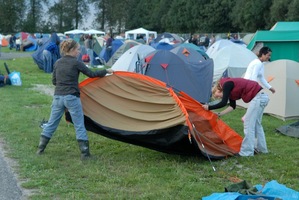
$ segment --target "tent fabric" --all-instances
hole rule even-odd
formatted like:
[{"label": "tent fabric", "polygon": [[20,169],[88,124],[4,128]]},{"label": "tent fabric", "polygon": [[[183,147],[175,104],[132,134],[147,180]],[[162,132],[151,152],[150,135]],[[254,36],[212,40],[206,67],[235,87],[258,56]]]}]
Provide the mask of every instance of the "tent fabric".
[{"label": "tent fabric", "polygon": [[89,30],[84,31],[84,34],[94,34],[102,36],[106,35],[105,34],[105,32],[98,30],[93,29],[89,29]]},{"label": "tent fabric", "polygon": [[113,65],[121,56],[122,55],[129,49],[135,46],[141,44],[137,42],[132,40],[126,40],[113,54],[109,60],[106,64],[106,66],[110,66],[109,67],[113,66]]},{"label": "tent fabric", "polygon": [[200,53],[195,50],[191,48],[179,46],[175,48],[170,51],[172,52],[182,59],[186,64],[187,62],[187,66],[192,72],[193,76],[197,83],[200,98],[198,98],[199,101],[203,103],[204,102],[209,102],[209,100],[211,96],[211,92],[213,75],[214,67],[214,63],[212,59],[208,59],[206,60]]},{"label": "tent fabric", "polygon": [[224,76],[225,77],[241,77],[245,73],[248,66],[251,61],[257,58],[257,56],[252,52],[242,45],[232,44],[222,48],[214,54],[209,55],[214,61],[214,67],[213,82],[215,82]]},{"label": "tent fabric", "polygon": [[211,64],[212,60],[205,62],[199,63],[198,65],[192,64],[186,62],[177,55],[170,51],[166,50],[157,50],[149,54],[146,58],[146,64],[145,75],[155,78],[164,82],[169,86],[178,89],[179,91],[183,91],[199,102],[203,103],[207,103],[209,101],[211,93],[212,75],[212,68],[208,69]]},{"label": "tent fabric", "polygon": [[[85,123],[87,130],[100,134],[109,138],[137,145],[159,151],[169,153],[192,155],[202,155],[209,156],[216,159],[225,158],[239,152],[242,140],[242,137],[234,131],[216,116],[213,112],[204,110],[200,104],[185,93],[175,91],[171,88],[167,87],[165,83],[151,77],[136,73],[117,71],[112,75],[101,78],[89,78],[80,83],[81,98],[85,119]],[[69,113],[66,113],[66,118],[71,121]],[[201,143],[204,143],[204,149]]]},{"label": "tent fabric", "polygon": [[274,31],[290,31],[294,30],[298,31],[299,29],[299,22],[297,21],[293,21],[285,22],[279,21],[281,22],[278,22],[269,30]]},{"label": "tent fabric", "polygon": [[33,45],[25,49],[26,52],[29,52],[36,51],[38,47],[38,40],[30,35],[27,37],[27,40],[31,42],[32,44]]},{"label": "tent fabric", "polygon": [[208,59],[209,58],[208,54],[204,51],[198,46],[192,43],[183,43],[179,44],[180,47],[184,47],[191,48],[195,50],[201,54],[205,59]]},{"label": "tent fabric", "polygon": [[298,138],[299,138],[299,121],[292,123],[287,125],[276,128],[277,131],[287,136]]},{"label": "tent fabric", "polygon": [[230,45],[234,45],[235,44],[231,41],[226,39],[222,39],[218,40],[208,48],[206,52],[209,57],[215,56],[213,55],[215,54],[220,50],[225,47]]},{"label": "tent fabric", "polygon": [[144,64],[144,60],[147,55],[155,50],[154,48],[148,45],[140,44],[139,44],[127,50],[125,53],[121,55],[117,61],[113,64],[112,69],[115,71],[124,71],[133,72],[142,73],[142,64]]},{"label": "tent fabric", "polygon": [[[264,70],[264,75],[266,79],[273,79],[268,83],[277,91],[273,94],[268,90],[264,90],[269,96],[270,100],[264,111],[264,112],[282,120],[299,119],[299,109],[295,109],[298,107],[299,91],[299,87],[295,80],[299,80],[299,63],[291,60],[281,59],[283,60],[278,60],[271,62],[266,63]],[[247,108],[247,104],[245,104],[241,101],[237,101],[237,105]]]},{"label": "tent fabric", "polygon": [[44,70],[45,70],[44,68],[43,51],[48,46],[50,42],[52,42],[56,43],[58,40],[60,43],[60,39],[56,33],[52,33],[50,38],[46,39],[42,39],[42,45],[38,47],[38,49],[31,55],[34,61],[37,65],[39,69]]},{"label": "tent fabric", "polygon": [[256,53],[262,46],[266,46],[270,48],[271,48],[272,52],[271,57],[271,61],[273,61],[281,59],[286,59],[293,60],[297,62],[299,62],[299,30],[295,30],[291,31],[257,31],[250,42],[247,46],[248,49]]},{"label": "tent fabric", "polygon": [[141,27],[141,28],[136,29],[127,31],[125,33],[125,38],[128,39],[132,40],[136,40],[138,39],[137,37],[138,35],[142,35],[146,37],[143,38],[146,39],[147,44],[149,39],[152,35],[155,39],[157,37],[157,33],[158,32],[154,31],[147,30]]},{"label": "tent fabric", "polygon": [[255,188],[260,188],[258,192],[262,195],[243,195],[237,192],[214,193],[212,195],[205,197],[202,198],[202,200],[224,200],[222,199],[229,200],[247,200],[258,199],[275,200],[279,199],[288,200],[298,200],[299,198],[299,192],[292,189],[288,188],[284,185],[279,183],[275,180],[272,180],[264,185],[264,186],[260,185],[256,185]]},{"label": "tent fabric", "polygon": [[4,37],[2,39],[2,45],[0,46],[4,47],[7,47],[9,44],[8,40]]},{"label": "tent fabric", "polygon": [[169,42],[172,44],[183,43],[182,37],[181,39],[177,34],[166,32],[163,33],[159,34],[158,35],[155,39],[155,43],[159,43],[160,41],[165,39],[168,38]]},{"label": "tent fabric", "polygon": [[193,48],[191,47],[185,47],[181,45],[175,47],[170,51],[174,53],[177,55],[188,63],[200,63],[205,61],[206,60],[204,56],[199,52]]},{"label": "tent fabric", "polygon": [[[123,45],[124,41],[120,39],[114,39],[112,42],[112,47],[111,58],[113,55],[118,49],[119,48]],[[109,59],[106,51],[106,48],[104,48],[106,47],[102,48],[101,53],[100,51],[99,57],[105,61],[106,62],[108,62],[110,58]]]},{"label": "tent fabric", "polygon": [[160,50],[170,50],[174,48],[174,46],[173,45],[166,42],[160,42],[156,43],[152,45],[155,49]]},{"label": "tent fabric", "polygon": [[64,32],[65,35],[74,34],[83,34],[86,32],[83,30],[79,29],[75,29],[73,30],[72,30]]}]

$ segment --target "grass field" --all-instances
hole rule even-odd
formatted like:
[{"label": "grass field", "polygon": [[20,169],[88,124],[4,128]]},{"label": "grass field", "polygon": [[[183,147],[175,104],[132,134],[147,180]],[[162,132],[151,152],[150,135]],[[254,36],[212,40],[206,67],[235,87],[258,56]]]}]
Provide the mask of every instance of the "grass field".
[{"label": "grass field", "polygon": [[[200,199],[215,192],[224,192],[224,188],[232,184],[231,180],[236,178],[248,181],[252,184],[264,184],[272,180],[276,180],[292,189],[299,190],[299,163],[298,148],[299,140],[276,133],[275,129],[292,121],[285,122],[267,115],[263,119],[263,124],[266,134],[270,154],[258,155],[249,158],[235,157],[222,160],[212,161],[212,164],[203,156],[195,157],[188,157],[163,153],[106,138],[89,132],[91,152],[96,159],[86,162],[81,162],[79,149],[76,141],[74,127],[62,120],[55,134],[43,155],[39,157],[35,154],[39,140],[39,136],[41,132],[40,121],[49,117],[52,97],[45,93],[35,89],[37,84],[51,87],[51,74],[47,74],[40,70],[31,58],[22,58],[13,60],[0,61],[0,70],[4,72],[4,62],[6,62],[12,71],[21,71],[23,86],[7,86],[0,88],[1,99],[0,116],[0,137],[5,141],[9,157],[15,159],[18,163],[17,171],[23,182],[21,187],[35,191],[29,198],[38,200],[43,199],[136,199]],[[243,126],[240,118],[246,111],[239,108],[222,118],[226,123],[243,136]],[[212,165],[216,168],[216,172],[212,170]],[[86,77],[80,76],[81,81]],[[2,52],[7,50],[3,47]]]}]

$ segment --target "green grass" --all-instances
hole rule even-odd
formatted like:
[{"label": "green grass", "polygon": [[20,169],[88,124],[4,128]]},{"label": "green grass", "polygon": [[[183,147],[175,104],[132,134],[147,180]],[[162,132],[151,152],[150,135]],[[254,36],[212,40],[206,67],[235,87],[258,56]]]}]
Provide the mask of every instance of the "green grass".
[{"label": "green grass", "polygon": [[[224,188],[232,184],[230,178],[235,177],[245,180],[253,184],[264,184],[272,180],[276,180],[292,189],[299,190],[299,173],[298,144],[299,140],[279,134],[274,129],[280,126],[291,123],[291,121],[285,122],[267,115],[263,119],[263,123],[266,134],[268,146],[270,153],[266,155],[259,155],[249,158],[235,157],[211,162],[217,170],[214,172],[209,161],[202,156],[196,157],[189,157],[167,154],[109,139],[93,133],[89,132],[91,152],[96,159],[88,162],[81,162],[79,149],[76,141],[74,127],[62,120],[43,156],[35,155],[41,131],[39,127],[40,122],[43,118],[49,119],[52,97],[32,89],[35,84],[51,85],[51,74],[47,74],[38,69],[32,58],[23,58],[18,59],[5,61],[12,71],[20,71],[23,84],[21,87],[15,86],[7,86],[0,88],[1,99],[0,116],[0,136],[6,143],[8,156],[16,160],[19,165],[17,170],[20,178],[25,181],[21,187],[37,191],[29,198],[38,200],[43,199],[158,199],[200,199],[215,192],[224,192]],[[243,136],[243,126],[240,118],[246,111],[238,108],[237,110],[221,118],[230,126]],[[4,72],[4,61],[0,59],[0,70]],[[81,80],[86,77],[82,76]]]}]

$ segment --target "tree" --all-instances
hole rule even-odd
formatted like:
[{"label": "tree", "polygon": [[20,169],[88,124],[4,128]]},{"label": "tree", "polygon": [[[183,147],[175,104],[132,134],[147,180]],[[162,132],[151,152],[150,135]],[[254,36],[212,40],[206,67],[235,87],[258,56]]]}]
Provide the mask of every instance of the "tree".
[{"label": "tree", "polygon": [[23,22],[24,15],[24,11],[23,9],[19,9],[21,6],[21,8],[26,7],[25,4],[25,0],[16,0],[12,1],[2,0],[0,5],[0,32],[3,33],[14,33],[21,30],[21,26]]},{"label": "tree", "polygon": [[32,33],[39,32],[41,32],[38,30],[42,29],[39,27],[44,12],[42,4],[44,3],[48,4],[48,0],[30,0],[26,3],[28,3],[27,17],[24,22],[22,29]]},{"label": "tree", "polygon": [[88,12],[89,14],[88,0],[60,0],[56,2],[49,8],[48,12],[50,17],[50,21],[53,26],[51,31],[62,32],[72,29],[78,29],[79,25],[79,24],[83,22],[83,17],[87,15]]},{"label": "tree", "polygon": [[240,31],[247,32],[254,32],[257,30],[261,29],[265,29],[269,27],[270,21],[269,23],[270,15],[270,8],[272,4],[272,0],[262,0],[264,1],[257,0],[253,0],[249,1],[245,0],[237,0],[233,9],[231,15],[232,22],[235,27],[239,27]]}]

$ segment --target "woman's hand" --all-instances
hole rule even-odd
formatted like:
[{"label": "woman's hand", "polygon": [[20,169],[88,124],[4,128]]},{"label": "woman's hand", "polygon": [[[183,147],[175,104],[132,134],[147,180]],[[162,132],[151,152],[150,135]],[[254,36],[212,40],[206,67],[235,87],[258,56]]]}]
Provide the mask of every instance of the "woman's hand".
[{"label": "woman's hand", "polygon": [[105,70],[107,71],[107,73],[111,74],[115,71],[113,69],[109,68]]},{"label": "woman's hand", "polygon": [[209,110],[209,108],[208,104],[204,104],[203,106],[202,104],[202,108],[206,110]]}]

